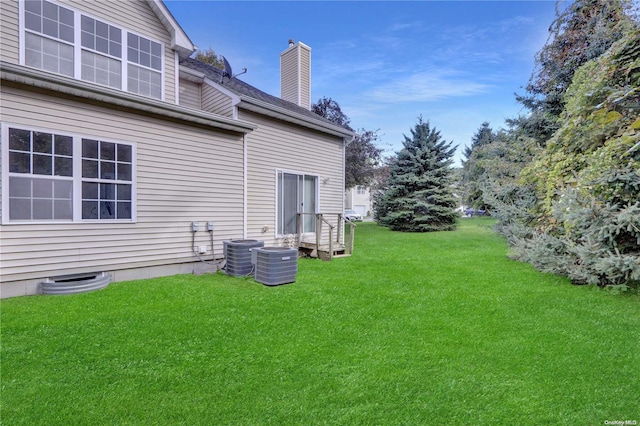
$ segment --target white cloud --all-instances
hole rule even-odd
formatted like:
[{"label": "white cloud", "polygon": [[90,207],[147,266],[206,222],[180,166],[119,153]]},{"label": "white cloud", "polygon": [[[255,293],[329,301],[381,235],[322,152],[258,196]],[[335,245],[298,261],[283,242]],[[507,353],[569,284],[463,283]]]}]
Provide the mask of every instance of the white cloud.
[{"label": "white cloud", "polygon": [[406,76],[399,75],[389,83],[376,87],[369,94],[373,101],[387,103],[412,102],[425,102],[445,99],[445,98],[469,96],[487,92],[490,86],[475,81],[455,76],[456,72],[450,72],[443,70],[435,70],[416,73]]}]

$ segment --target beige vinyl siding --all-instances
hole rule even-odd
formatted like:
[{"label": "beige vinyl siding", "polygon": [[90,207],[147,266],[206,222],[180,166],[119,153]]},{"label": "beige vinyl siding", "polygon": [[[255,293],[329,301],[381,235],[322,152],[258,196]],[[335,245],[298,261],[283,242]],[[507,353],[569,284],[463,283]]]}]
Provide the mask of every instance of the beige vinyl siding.
[{"label": "beige vinyl siding", "polygon": [[306,52],[301,51],[300,60],[300,92],[299,105],[305,108],[310,109],[311,105],[311,96],[310,92],[311,84],[311,60],[310,55]]},{"label": "beige vinyl siding", "polygon": [[281,61],[281,98],[288,101],[298,104],[299,96],[299,77],[297,61],[298,61],[298,57],[294,48],[283,54]]},{"label": "beige vinyl siding", "polygon": [[97,18],[101,18],[111,23],[164,44],[164,100],[171,103],[175,103],[175,78],[176,68],[174,52],[171,48],[171,36],[145,0],[133,0],[112,2],[108,1],[65,0],[61,2],[67,4],[76,10],[92,15]]},{"label": "beige vinyl siding", "polygon": [[294,103],[307,109],[311,108],[311,49],[302,43],[298,43],[281,53],[281,98]]},{"label": "beige vinyl siding", "polygon": [[202,109],[201,98],[202,100],[201,91],[201,86],[200,84],[183,79],[180,79],[179,84],[179,104],[188,107],[198,109]]},{"label": "beige vinyl siding", "polygon": [[16,1],[0,0],[0,55],[2,60],[5,61],[17,64],[19,63],[19,32],[18,9],[18,4]]},{"label": "beige vinyl siding", "polygon": [[[239,118],[258,124],[258,128],[247,136],[247,168],[248,172],[247,195],[248,210],[247,215],[247,228],[248,238],[265,240],[265,244],[277,244],[281,242],[276,236],[276,170],[292,171],[318,176],[319,202],[319,213],[338,213],[342,211],[344,193],[343,188],[343,142],[341,138],[331,136],[241,110]],[[331,222],[336,222],[338,216],[330,215]],[[262,229],[265,225],[269,227],[269,231],[263,234]],[[322,182],[328,178],[327,184]]]},{"label": "beige vinyl siding", "polygon": [[233,117],[233,107],[230,97],[207,84],[202,84],[202,109],[209,112],[229,117]]},{"label": "beige vinyl siding", "polygon": [[[174,52],[171,48],[171,36],[145,1],[139,0],[119,1],[115,2],[105,1],[72,1],[64,0],[57,2],[76,10],[121,27],[156,41],[163,43],[165,48],[163,68],[164,74],[164,100],[171,103],[175,103],[175,82],[176,68]],[[19,63],[19,45],[18,2],[14,0],[0,0],[0,31],[2,60],[14,63]]]},{"label": "beige vinyl siding", "polygon": [[[137,204],[137,221],[133,223],[42,223],[1,225],[2,243],[0,247],[2,282],[38,279],[74,273],[110,271],[177,264],[197,261],[191,250],[191,221],[199,222],[196,244],[210,246],[205,224],[208,220],[214,223],[215,252],[221,257],[223,239],[243,238],[243,136],[237,133],[217,132],[133,114],[3,86],[1,94],[3,101],[3,126],[7,123],[67,134],[72,134],[134,144],[136,148]],[[211,258],[210,248],[205,256]]]}]

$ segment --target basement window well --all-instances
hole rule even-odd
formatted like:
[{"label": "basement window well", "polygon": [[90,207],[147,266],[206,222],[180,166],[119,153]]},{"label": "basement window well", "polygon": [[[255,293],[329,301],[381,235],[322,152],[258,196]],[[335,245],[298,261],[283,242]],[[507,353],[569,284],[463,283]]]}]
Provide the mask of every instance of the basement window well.
[{"label": "basement window well", "polygon": [[57,295],[83,293],[98,290],[107,287],[112,280],[112,275],[103,272],[97,273],[75,274],[44,279],[40,284],[42,294],[53,295]]}]

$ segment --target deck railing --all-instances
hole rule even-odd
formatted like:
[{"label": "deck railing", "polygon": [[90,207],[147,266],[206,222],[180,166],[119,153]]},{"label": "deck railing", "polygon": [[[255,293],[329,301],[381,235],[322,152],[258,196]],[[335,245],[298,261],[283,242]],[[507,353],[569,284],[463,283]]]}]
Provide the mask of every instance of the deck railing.
[{"label": "deck railing", "polygon": [[[348,255],[353,254],[354,244],[355,224],[345,218],[342,213],[298,213],[297,222],[297,234],[298,248],[302,245],[314,245],[316,252],[319,258],[321,252],[328,252],[328,261],[333,258],[335,252],[339,249]],[[302,241],[303,234],[302,229],[303,220],[305,215],[315,215],[315,241]],[[344,226],[349,225],[349,234],[348,241],[344,241]],[[333,223],[329,220],[333,215],[337,218]]]}]

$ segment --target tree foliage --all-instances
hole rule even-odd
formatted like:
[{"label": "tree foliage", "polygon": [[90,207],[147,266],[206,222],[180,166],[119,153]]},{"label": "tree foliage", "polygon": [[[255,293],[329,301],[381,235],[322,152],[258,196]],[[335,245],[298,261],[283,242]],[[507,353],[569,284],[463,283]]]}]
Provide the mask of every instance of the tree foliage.
[{"label": "tree foliage", "polygon": [[469,159],[474,149],[481,147],[481,146],[489,144],[495,140],[497,135],[496,135],[491,127],[489,122],[485,121],[481,125],[480,127],[471,139],[471,145],[466,147],[463,153],[467,161]]},{"label": "tree foliage", "polygon": [[224,65],[222,57],[217,54],[213,49],[209,48],[205,50],[197,50],[194,59],[208,64],[218,68],[223,69]]},{"label": "tree foliage", "polygon": [[549,40],[536,56],[536,67],[526,88],[527,94],[515,97],[532,113],[518,118],[524,129],[542,145],[558,127],[557,119],[564,109],[564,94],[572,82],[575,71],[585,63],[600,56],[615,42],[623,37],[634,24],[628,13],[632,4],[630,0],[579,0],[573,2],[563,10],[558,2],[556,17],[549,30]]},{"label": "tree foliage", "polygon": [[640,284],[640,30],[635,30],[616,42],[600,57],[581,66],[576,72],[564,98],[565,107],[560,117],[559,128],[531,165],[523,169],[519,176],[521,185],[532,189],[537,201],[529,210],[537,220],[528,226],[529,232],[513,237],[512,256],[517,259],[528,261],[541,270],[568,276],[575,283],[584,284],[636,286]]},{"label": "tree foliage", "polygon": [[451,142],[444,141],[439,132],[420,117],[418,122],[411,131],[411,138],[405,135],[404,148],[400,151],[391,166],[386,188],[375,201],[374,207],[375,217],[381,225],[397,231],[421,232],[449,230],[455,229],[457,215],[455,211],[456,201],[450,185],[452,157],[456,148],[451,146]]},{"label": "tree foliage", "polygon": [[336,125],[341,126],[350,130],[354,130],[350,126],[350,119],[342,111],[338,103],[331,98],[323,97],[311,106],[311,111],[327,119]]},{"label": "tree foliage", "polygon": [[518,97],[530,113],[507,121],[509,129],[500,133],[492,143],[473,149],[465,163],[465,173],[475,185],[476,198],[491,206],[493,215],[499,219],[497,230],[507,238],[512,258],[529,262],[542,271],[565,275],[577,284],[640,288],[640,31],[637,19],[630,15],[627,0],[576,0],[558,14],[550,29],[550,39],[536,57],[537,66],[527,87],[527,95]]},{"label": "tree foliage", "polygon": [[377,168],[380,166],[382,149],[377,147],[375,143],[378,139],[378,135],[376,131],[367,131],[361,128],[356,134],[353,141],[348,144],[345,151],[345,189],[353,188],[358,185],[369,187],[373,183]]},{"label": "tree foliage", "polygon": [[532,161],[537,150],[535,141],[514,128],[495,133],[491,142],[474,148],[468,160],[464,162],[462,173],[463,200],[466,205],[476,208],[482,208],[493,212],[494,206],[491,195],[501,184],[511,186],[516,180],[521,170]]},{"label": "tree foliage", "polygon": [[[345,150],[345,189],[349,189],[359,185],[366,186],[370,186],[373,182],[377,167],[380,167],[382,149],[376,146],[379,137],[377,131],[361,129],[356,132],[354,139],[347,146]],[[323,97],[312,105],[312,111],[337,125],[353,130],[350,126],[350,120],[347,115],[343,113],[338,103],[330,98]]]}]

